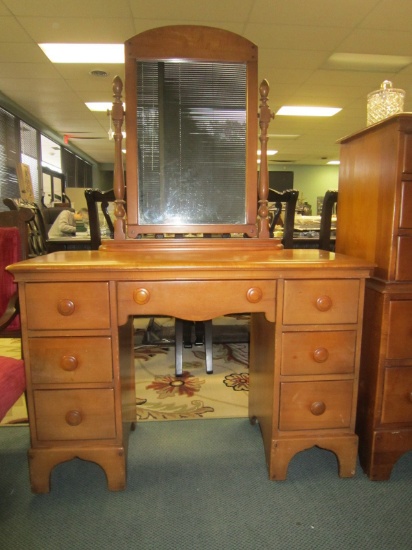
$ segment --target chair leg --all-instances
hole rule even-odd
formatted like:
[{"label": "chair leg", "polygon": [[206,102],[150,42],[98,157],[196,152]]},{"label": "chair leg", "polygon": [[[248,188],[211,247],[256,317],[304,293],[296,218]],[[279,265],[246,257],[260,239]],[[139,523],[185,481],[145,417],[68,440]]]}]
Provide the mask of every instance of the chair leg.
[{"label": "chair leg", "polygon": [[206,370],[207,374],[213,373],[213,345],[212,324],[212,320],[208,320],[203,323],[204,327],[204,340],[206,360]]},{"label": "chair leg", "polygon": [[183,373],[183,320],[175,318],[175,370],[176,376],[181,376]]}]

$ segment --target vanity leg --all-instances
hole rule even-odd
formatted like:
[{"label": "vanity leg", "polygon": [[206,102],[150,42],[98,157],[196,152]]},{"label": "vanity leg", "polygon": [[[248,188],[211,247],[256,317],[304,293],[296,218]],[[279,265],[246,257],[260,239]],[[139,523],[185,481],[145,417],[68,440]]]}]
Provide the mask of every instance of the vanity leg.
[{"label": "vanity leg", "polygon": [[124,490],[126,486],[126,453],[124,447],[111,447],[109,448],[69,449],[30,449],[28,453],[31,488],[33,493],[50,493],[50,488],[51,472],[55,466],[64,462],[77,458],[93,462],[99,465],[104,471],[107,479],[108,489],[111,491],[117,491]]}]

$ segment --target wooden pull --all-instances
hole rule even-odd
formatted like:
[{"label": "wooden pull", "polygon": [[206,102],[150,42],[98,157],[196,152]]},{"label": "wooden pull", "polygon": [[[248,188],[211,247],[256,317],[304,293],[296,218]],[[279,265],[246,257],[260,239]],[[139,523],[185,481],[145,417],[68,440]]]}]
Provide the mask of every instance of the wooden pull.
[{"label": "wooden pull", "polygon": [[82,421],[82,416],[80,411],[76,410],[72,410],[68,412],[67,413],[65,418],[67,423],[71,426],[78,426]]},{"label": "wooden pull", "polygon": [[321,347],[314,350],[313,355],[314,361],[318,363],[322,363],[326,361],[329,357],[329,353],[327,349],[323,347]]},{"label": "wooden pull", "polygon": [[326,295],[317,298],[316,303],[316,307],[319,311],[324,312],[328,311],[332,306],[332,301],[330,297]]},{"label": "wooden pull", "polygon": [[140,305],[143,305],[149,302],[150,298],[150,293],[147,289],[143,288],[139,288],[133,292],[133,298],[136,303]]},{"label": "wooden pull", "polygon": [[61,368],[66,371],[71,371],[75,370],[78,366],[78,362],[76,357],[68,355],[66,355],[62,357],[61,362]]},{"label": "wooden pull", "polygon": [[310,410],[313,415],[318,416],[322,415],[325,411],[326,410],[326,406],[324,402],[322,401],[317,401],[311,404]]},{"label": "wooden pull", "polygon": [[61,315],[65,316],[69,316],[73,314],[75,310],[75,306],[74,302],[68,299],[62,299],[64,300],[60,300],[57,306],[58,311]]},{"label": "wooden pull", "polygon": [[256,303],[260,301],[262,298],[263,294],[261,289],[256,287],[251,287],[247,292],[247,300],[252,303]]},{"label": "wooden pull", "polygon": [[412,392],[409,392],[408,397],[409,400],[412,404]]}]

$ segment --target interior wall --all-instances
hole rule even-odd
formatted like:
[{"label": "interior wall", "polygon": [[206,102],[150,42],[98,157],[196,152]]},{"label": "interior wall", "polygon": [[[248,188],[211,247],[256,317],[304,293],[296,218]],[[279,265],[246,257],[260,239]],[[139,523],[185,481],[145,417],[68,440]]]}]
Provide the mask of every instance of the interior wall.
[{"label": "interior wall", "polygon": [[309,203],[312,207],[312,214],[316,216],[317,197],[323,196],[327,190],[338,190],[339,166],[335,165],[318,166],[300,165],[290,165],[286,164],[273,167],[269,165],[269,170],[280,171],[285,170],[294,172],[294,189],[299,190],[299,199]]}]

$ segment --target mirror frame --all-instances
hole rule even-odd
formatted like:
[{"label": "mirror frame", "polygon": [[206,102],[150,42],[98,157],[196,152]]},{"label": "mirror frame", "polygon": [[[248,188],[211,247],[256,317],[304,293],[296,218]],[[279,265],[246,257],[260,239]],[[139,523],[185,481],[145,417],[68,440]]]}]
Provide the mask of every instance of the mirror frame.
[{"label": "mirror frame", "polygon": [[[234,33],[225,30],[209,27],[185,25],[176,25],[157,28],[146,31],[135,36],[125,42],[125,91],[126,109],[125,113],[127,144],[126,149],[127,199],[127,237],[136,238],[141,234],[232,233],[242,233],[252,237],[257,237],[257,206],[258,200],[257,185],[258,115],[258,79],[257,71],[258,47],[248,40]],[[137,104],[137,61],[172,60],[245,63],[246,67],[246,167],[245,190],[245,224],[221,224],[149,225],[139,223],[138,161],[137,154],[137,126],[136,122]]]}]

